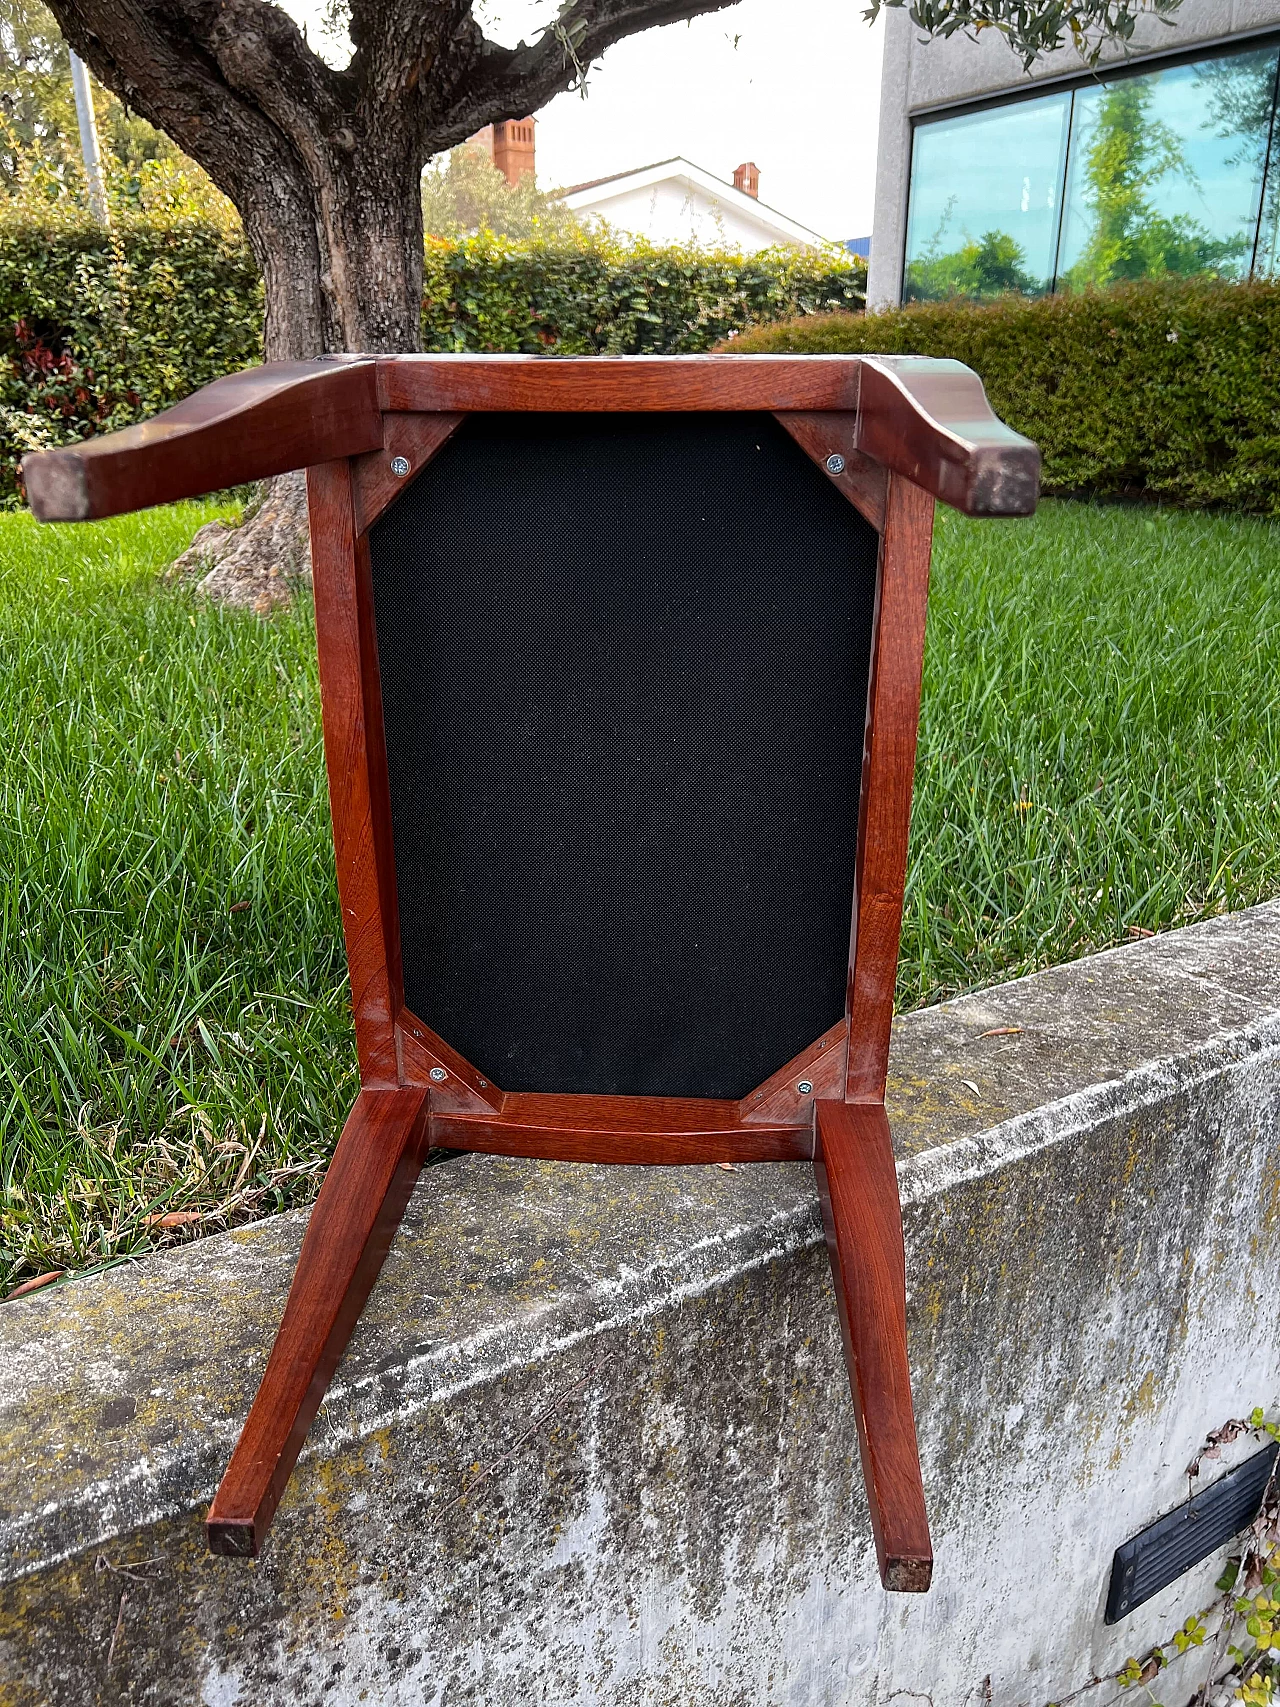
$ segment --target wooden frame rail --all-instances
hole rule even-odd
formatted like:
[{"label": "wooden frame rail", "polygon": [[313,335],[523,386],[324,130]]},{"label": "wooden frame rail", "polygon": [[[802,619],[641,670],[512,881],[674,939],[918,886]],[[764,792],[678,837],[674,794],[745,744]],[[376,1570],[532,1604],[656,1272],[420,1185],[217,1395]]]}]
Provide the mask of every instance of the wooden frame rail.
[{"label": "wooden frame rail", "polygon": [[[407,1201],[427,1146],[576,1161],[656,1164],[812,1159],[820,1192],[882,1580],[889,1589],[919,1592],[929,1587],[932,1563],[907,1364],[904,1249],[892,1147],[883,1105],[902,910],[918,716],[934,498],[975,516],[1026,516],[1037,502],[1039,451],[994,418],[977,377],[956,362],[910,357],[727,356],[575,359],[480,356],[352,356],[255,368],[220,380],[144,426],[25,459],[23,471],[32,508],[42,521],[90,520],[307,466],[325,750],[362,1087],[312,1216],[282,1325],[253,1407],[207,1520],[214,1552],[255,1555]],[[741,1100],[504,1093],[405,1006],[388,775],[367,530],[474,411],[669,411],[768,411],[880,535],[844,1019]]]}]

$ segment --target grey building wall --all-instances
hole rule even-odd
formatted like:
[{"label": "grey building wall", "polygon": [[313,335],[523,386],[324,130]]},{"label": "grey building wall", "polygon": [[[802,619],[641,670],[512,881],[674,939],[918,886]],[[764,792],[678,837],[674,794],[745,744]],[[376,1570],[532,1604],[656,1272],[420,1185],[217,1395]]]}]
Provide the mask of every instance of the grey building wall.
[{"label": "grey building wall", "polygon": [[[1003,38],[990,31],[979,42],[956,36],[947,41],[926,39],[903,7],[886,12],[874,219],[867,296],[869,309],[897,306],[901,297],[913,117],[943,107],[1078,76],[1084,68],[1076,51],[1067,47],[1045,56],[1028,75]],[[1171,26],[1148,16],[1141,17],[1128,51],[1112,50],[1102,55],[1102,65],[1123,63],[1272,29],[1280,25],[1280,0],[1184,0]]]}]

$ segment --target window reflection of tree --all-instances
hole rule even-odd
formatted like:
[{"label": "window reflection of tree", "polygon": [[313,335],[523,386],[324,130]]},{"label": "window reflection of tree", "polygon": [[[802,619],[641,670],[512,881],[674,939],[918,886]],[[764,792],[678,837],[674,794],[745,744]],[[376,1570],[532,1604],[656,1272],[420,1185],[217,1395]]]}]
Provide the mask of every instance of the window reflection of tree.
[{"label": "window reflection of tree", "polygon": [[[1071,290],[1148,277],[1210,275],[1231,278],[1280,275],[1280,126],[1272,121],[1280,56],[1273,47],[1202,62],[1191,68],[1202,121],[1189,135],[1160,117],[1163,75],[1120,79],[1076,100],[1071,152],[1082,162],[1066,213],[1085,229],[1073,263],[1057,275],[1057,287]],[[950,196],[933,236],[907,263],[904,295],[907,300],[988,299],[1004,294],[1039,295],[1051,282],[1030,275],[1025,252],[1011,234],[995,226],[978,237],[953,227],[959,196]],[[1245,230],[1213,230],[1214,212],[1205,219],[1166,211],[1170,180],[1200,189],[1194,162],[1197,129],[1232,145],[1221,164],[1258,187],[1260,223]]]},{"label": "window reflection of tree", "polygon": [[1271,276],[1280,270],[1280,162],[1273,136],[1273,104],[1275,100],[1278,58],[1274,50],[1208,61],[1196,68],[1196,92],[1203,97],[1208,115],[1205,128],[1215,127],[1217,136],[1236,142],[1236,147],[1225,164],[1246,169],[1256,183],[1262,185],[1259,236],[1253,260],[1254,276]]},{"label": "window reflection of tree", "polygon": [[1155,93],[1152,79],[1134,78],[1118,81],[1098,96],[1091,132],[1084,145],[1083,202],[1092,215],[1089,233],[1078,258],[1059,281],[1069,290],[1163,275],[1217,274],[1235,277],[1248,268],[1251,243],[1244,235],[1220,238],[1192,216],[1162,213],[1153,194],[1161,181],[1173,173],[1196,185],[1197,177],[1185,154],[1182,140],[1169,125],[1151,114]]},{"label": "window reflection of tree", "polygon": [[1026,255],[1011,235],[994,228],[977,239],[968,238],[957,248],[944,252],[943,246],[959,198],[954,194],[948,198],[936,230],[919,255],[908,263],[904,294],[906,301],[930,301],[956,298],[987,300],[1009,293],[1033,296],[1043,292],[1046,283],[1032,278],[1025,269]]}]

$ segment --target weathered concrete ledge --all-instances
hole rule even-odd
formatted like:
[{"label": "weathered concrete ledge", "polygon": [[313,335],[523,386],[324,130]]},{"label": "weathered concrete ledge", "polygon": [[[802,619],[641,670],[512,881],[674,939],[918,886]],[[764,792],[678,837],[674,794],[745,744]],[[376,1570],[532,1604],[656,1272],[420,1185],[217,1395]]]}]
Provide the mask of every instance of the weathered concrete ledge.
[{"label": "weathered concrete ledge", "polygon": [[1273,903],[909,1016],[896,1026],[891,1105],[906,1210],[912,1347],[922,1448],[939,1561],[930,1596],[884,1598],[877,1584],[812,1179],[807,1166],[616,1170],[469,1158],[427,1172],[258,1564],[208,1558],[199,1521],[266,1359],[305,1219],[290,1215],[0,1308],[0,1707],[295,1702],[577,1707],[835,1707],[903,1701],[1045,1705],[1079,1689],[1090,1707],[1117,1695],[1106,1678],[1212,1598],[1212,1560],[1111,1631],[1100,1620],[1113,1547],[1186,1495],[1185,1466],[1209,1429],[1280,1393],[1280,904]]}]

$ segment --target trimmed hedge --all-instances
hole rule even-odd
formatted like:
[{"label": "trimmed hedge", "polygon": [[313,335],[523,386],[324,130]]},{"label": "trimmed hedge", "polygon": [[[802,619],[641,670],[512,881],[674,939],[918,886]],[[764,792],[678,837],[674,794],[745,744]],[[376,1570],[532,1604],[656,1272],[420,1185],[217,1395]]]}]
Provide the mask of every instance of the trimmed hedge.
[{"label": "trimmed hedge", "polygon": [[1194,280],[1135,283],[1100,292],[1047,297],[1033,303],[1010,298],[992,305],[922,304],[869,316],[830,315],[748,333],[725,346],[736,351],[913,353],[957,358],[980,374],[997,415],[1042,446],[1046,491],[1145,496],[1192,507],[1220,506],[1280,515],[1280,283],[1234,284]]},{"label": "trimmed hedge", "polygon": [[588,234],[571,235],[553,242],[510,240],[484,233],[457,243],[427,240],[422,341],[429,351],[493,350],[511,353],[606,354],[698,353],[745,328],[784,318],[834,310],[860,311],[864,304],[865,262],[836,252],[809,254],[778,248],[748,256],[716,254],[690,246],[655,247],[643,242],[630,245]]},{"label": "trimmed hedge", "polygon": [[[47,211],[16,200],[0,210],[0,503],[18,503],[17,464],[23,454],[145,419],[219,375],[260,360],[263,292],[255,263],[234,216],[200,217],[181,211],[118,216],[110,234],[68,205],[51,203]],[[866,266],[847,257],[771,251],[749,257],[716,255],[690,248],[629,247],[588,235],[557,241],[511,241],[487,234],[461,242],[428,241],[423,319],[425,349],[630,354],[705,350],[734,331],[780,317],[862,305]]]},{"label": "trimmed hedge", "polygon": [[118,220],[110,234],[81,214],[52,208],[47,219],[0,217],[0,496],[14,502],[16,462],[27,451],[64,443],[148,417],[225,372],[260,360],[263,299],[259,274],[237,226],[187,216]]}]

